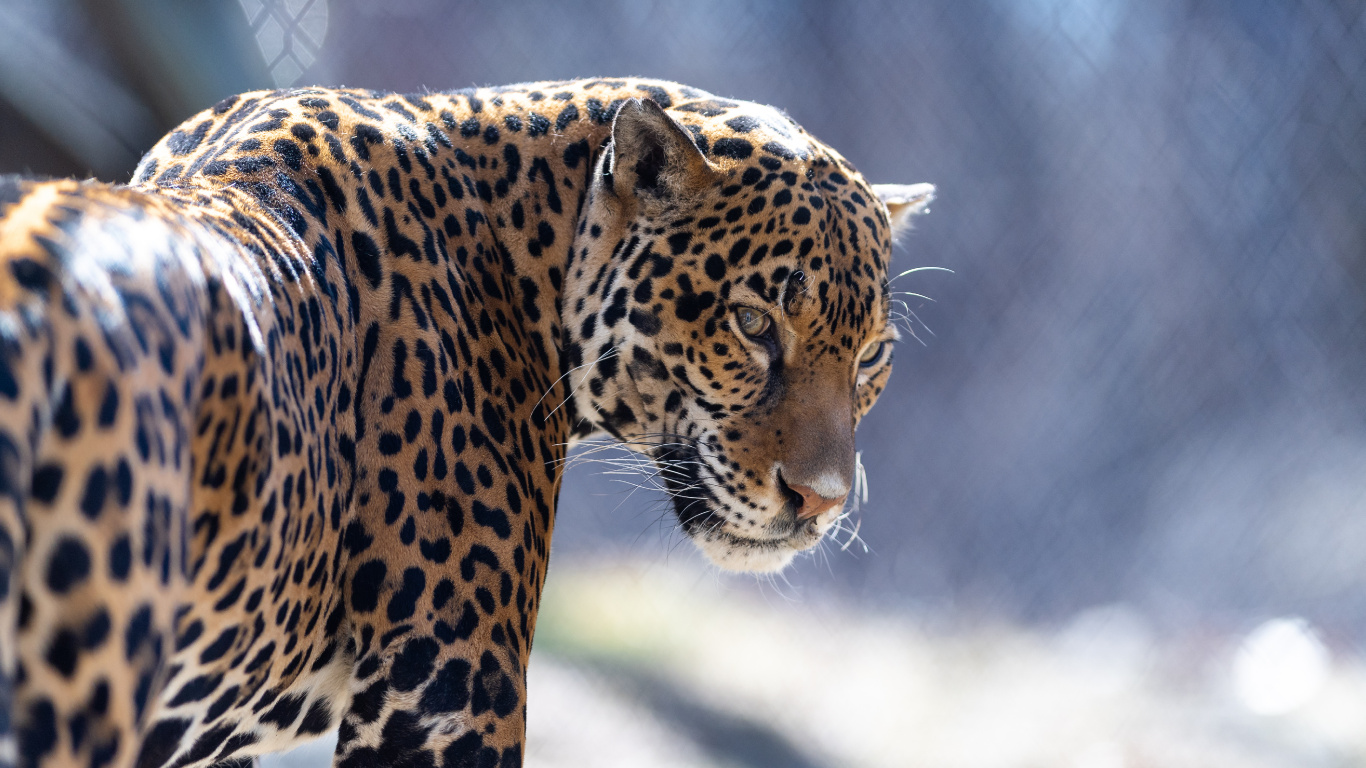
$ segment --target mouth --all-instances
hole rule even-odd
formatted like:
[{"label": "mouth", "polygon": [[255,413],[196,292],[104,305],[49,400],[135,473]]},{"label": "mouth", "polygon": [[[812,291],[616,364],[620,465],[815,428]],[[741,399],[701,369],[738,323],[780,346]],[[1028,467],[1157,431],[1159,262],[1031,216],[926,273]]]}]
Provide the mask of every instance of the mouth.
[{"label": "mouth", "polygon": [[817,544],[824,534],[815,518],[797,519],[802,497],[778,477],[778,486],[783,495],[784,512],[760,529],[764,535],[759,536],[737,533],[735,524],[721,511],[726,507],[705,478],[706,464],[698,450],[692,445],[655,452],[654,458],[663,478],[681,528],[715,564],[731,570],[768,571],[781,569],[799,552]]}]

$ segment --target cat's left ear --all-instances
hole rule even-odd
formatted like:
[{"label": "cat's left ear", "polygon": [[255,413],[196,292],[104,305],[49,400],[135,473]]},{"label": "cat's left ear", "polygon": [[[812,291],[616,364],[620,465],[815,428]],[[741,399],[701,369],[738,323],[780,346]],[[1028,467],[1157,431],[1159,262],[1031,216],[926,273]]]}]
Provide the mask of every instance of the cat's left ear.
[{"label": "cat's left ear", "polygon": [[894,236],[898,235],[909,229],[914,216],[928,212],[928,206],[935,196],[935,187],[927,182],[907,185],[887,184],[873,184],[872,189],[887,208]]}]

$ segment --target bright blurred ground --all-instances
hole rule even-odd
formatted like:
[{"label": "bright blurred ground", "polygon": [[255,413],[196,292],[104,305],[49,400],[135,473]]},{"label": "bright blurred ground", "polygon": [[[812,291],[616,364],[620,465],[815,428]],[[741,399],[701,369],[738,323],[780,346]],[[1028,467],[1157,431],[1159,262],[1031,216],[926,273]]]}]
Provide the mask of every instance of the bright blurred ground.
[{"label": "bright blurred ground", "polygon": [[[1366,764],[1366,668],[1359,659],[1327,650],[1303,624],[1282,620],[1241,636],[1160,637],[1134,609],[1115,604],[1082,612],[1056,627],[1027,629],[1000,623],[934,627],[907,616],[852,610],[830,597],[794,595],[783,583],[717,574],[683,552],[669,561],[557,562],[551,572],[531,665],[528,768],[624,767],[693,768],[907,768],[1310,768]],[[322,768],[331,757],[327,741],[263,763],[263,768]]]}]

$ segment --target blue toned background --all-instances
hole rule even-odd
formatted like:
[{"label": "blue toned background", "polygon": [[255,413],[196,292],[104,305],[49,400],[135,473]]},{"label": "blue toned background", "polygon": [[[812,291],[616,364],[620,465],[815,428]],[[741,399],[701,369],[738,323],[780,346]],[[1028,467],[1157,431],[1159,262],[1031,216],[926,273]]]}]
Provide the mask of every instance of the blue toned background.
[{"label": "blue toned background", "polygon": [[[936,182],[940,197],[895,254],[894,268],[941,267],[900,278],[909,316],[892,383],[858,437],[871,492],[856,517],[860,541],[834,543],[776,580],[714,574],[676,533],[662,497],[586,463],[567,474],[532,682],[530,765],[760,766],[1337,766],[1366,762],[1366,106],[1366,6],[1356,2],[1036,0],[933,2],[481,2],[318,0],[0,0],[0,171],[126,180],[140,153],[179,120],[237,90],[318,84],[414,91],[597,75],[648,75],[779,106],[878,182]],[[301,766],[325,763],[326,747],[293,757]]]}]

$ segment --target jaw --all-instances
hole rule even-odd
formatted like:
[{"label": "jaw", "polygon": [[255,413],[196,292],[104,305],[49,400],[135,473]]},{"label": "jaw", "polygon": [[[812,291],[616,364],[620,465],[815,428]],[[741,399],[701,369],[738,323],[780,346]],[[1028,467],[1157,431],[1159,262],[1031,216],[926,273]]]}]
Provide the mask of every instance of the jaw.
[{"label": "jaw", "polygon": [[731,519],[726,508],[734,505],[723,502],[723,494],[706,475],[708,463],[693,444],[669,449],[666,455],[657,450],[651,453],[673,503],[673,510],[683,531],[712,563],[729,571],[749,571],[753,573],[771,573],[782,570],[801,552],[816,546],[840,513],[838,509],[800,521],[790,509],[763,515],[770,520],[762,525],[740,525]]},{"label": "jaw", "polygon": [[[763,537],[738,533],[739,527],[726,516],[724,505],[707,484],[694,478],[692,483],[678,483],[675,478],[669,481],[672,500],[681,529],[713,564],[725,570],[741,572],[777,572],[789,565],[797,554],[818,545],[836,514],[823,514],[819,518],[796,521],[784,531]],[[687,466],[698,466],[690,462]]]}]

